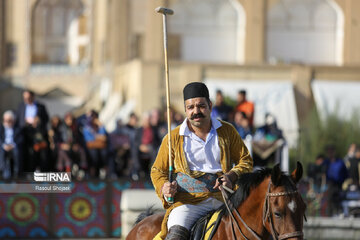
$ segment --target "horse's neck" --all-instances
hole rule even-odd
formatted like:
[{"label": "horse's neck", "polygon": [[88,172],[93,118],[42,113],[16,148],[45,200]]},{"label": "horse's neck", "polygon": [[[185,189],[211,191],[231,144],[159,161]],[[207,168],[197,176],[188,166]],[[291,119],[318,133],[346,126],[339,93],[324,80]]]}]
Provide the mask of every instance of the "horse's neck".
[{"label": "horse's neck", "polygon": [[[266,178],[260,185],[250,191],[249,195],[237,208],[237,210],[244,221],[248,227],[252,229],[257,235],[261,237],[261,239],[265,239],[271,235],[269,233],[263,225],[263,213],[265,198],[269,182]],[[238,217],[234,214],[235,218],[239,225],[242,231],[248,239],[257,239],[249,231]],[[232,233],[231,227],[231,216],[227,216],[227,217],[223,222],[225,228],[231,228],[226,231],[228,233]],[[235,225],[237,223],[234,223],[234,228],[237,229]],[[232,238],[232,234],[228,237]]]},{"label": "horse's neck", "polygon": [[268,233],[263,224],[263,215],[264,205],[266,197],[266,194],[268,190],[269,180],[271,179],[267,178],[255,188],[250,191],[249,195],[245,201],[238,207],[238,210],[245,221],[250,228],[260,235]]}]

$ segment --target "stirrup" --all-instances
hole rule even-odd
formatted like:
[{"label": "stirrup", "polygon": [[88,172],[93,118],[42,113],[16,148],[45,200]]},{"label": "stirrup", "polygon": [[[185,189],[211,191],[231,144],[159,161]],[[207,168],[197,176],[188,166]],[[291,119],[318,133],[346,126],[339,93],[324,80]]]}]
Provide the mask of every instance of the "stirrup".
[{"label": "stirrup", "polygon": [[188,240],[189,236],[189,230],[188,230],[184,227],[179,225],[175,225],[171,227],[170,228],[166,237],[165,240]]}]

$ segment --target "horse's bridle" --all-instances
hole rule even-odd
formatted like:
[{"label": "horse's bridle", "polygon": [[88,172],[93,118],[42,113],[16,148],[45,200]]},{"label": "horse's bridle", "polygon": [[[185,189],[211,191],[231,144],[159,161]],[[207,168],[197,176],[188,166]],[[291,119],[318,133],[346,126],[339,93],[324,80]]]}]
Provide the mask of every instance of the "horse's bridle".
[{"label": "horse's bridle", "polygon": [[272,193],[270,192],[270,188],[272,184],[272,182],[270,179],[268,187],[268,191],[267,191],[264,203],[263,212],[263,225],[265,228],[265,223],[267,219],[268,219],[270,223],[271,231],[273,238],[274,239],[281,240],[296,237],[300,237],[304,236],[302,231],[297,231],[289,233],[282,234],[280,235],[276,232],[275,227],[273,221],[271,217],[270,204],[270,197],[278,197],[282,196],[291,195],[298,193],[298,191],[297,190],[284,192]]},{"label": "horse's bridle", "polygon": [[[281,240],[296,237],[303,237],[303,231],[297,231],[289,233],[282,234],[280,235],[276,232],[275,227],[273,221],[271,217],[270,204],[270,197],[277,197],[295,194],[299,192],[297,190],[291,191],[273,193],[269,192],[273,181],[269,180],[268,189],[265,198],[263,210],[263,225],[265,228],[267,218],[270,223],[271,234],[272,234],[274,240]],[[227,209],[231,218],[232,232],[234,239],[238,239],[236,237],[234,226],[234,221],[238,230],[244,239],[248,240],[244,233],[242,232],[238,222],[235,218],[233,213],[231,209],[233,209],[236,215],[240,220],[244,226],[257,240],[261,240],[260,236],[248,226],[241,216],[237,209],[233,206],[228,197],[224,189],[220,187],[221,192],[224,199],[224,202]]]}]

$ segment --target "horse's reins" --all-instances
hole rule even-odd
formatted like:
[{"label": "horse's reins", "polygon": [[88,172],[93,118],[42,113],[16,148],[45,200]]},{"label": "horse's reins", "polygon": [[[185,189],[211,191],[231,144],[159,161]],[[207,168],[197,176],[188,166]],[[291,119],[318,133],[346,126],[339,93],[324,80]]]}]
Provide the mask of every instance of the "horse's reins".
[{"label": "horse's reins", "polygon": [[[243,232],[242,232],[238,222],[235,218],[232,211],[231,212],[231,207],[235,212],[235,213],[247,230],[253,234],[257,240],[261,240],[261,239],[256,232],[253,231],[246,223],[242,218],[236,208],[231,205],[233,204],[229,200],[228,196],[224,189],[227,189],[227,187],[221,185],[220,188],[221,193],[224,200],[225,205],[228,211],[231,218],[231,222],[233,238],[237,240],[234,227],[234,222],[237,224],[235,225],[240,233],[244,239],[248,240],[248,239]],[[222,184],[222,180],[219,178],[218,180],[220,184]]]},{"label": "horse's reins", "polygon": [[[281,235],[277,234],[274,224],[271,217],[270,208],[270,197],[277,197],[295,194],[299,192],[297,190],[284,192],[272,193],[270,192],[270,188],[272,183],[270,179],[264,203],[263,212],[263,226],[265,227],[266,220],[269,219],[270,223],[271,231],[273,239],[280,240],[286,239],[294,237],[299,237],[303,236],[303,231],[298,231],[290,233],[281,234]],[[244,226],[257,240],[261,240],[260,236],[247,225],[236,208],[232,206],[232,204],[229,200],[228,196],[222,185],[220,189],[226,207],[228,211],[231,218],[231,222],[233,238],[237,239],[235,234],[234,223],[240,233],[245,240],[249,240],[241,230],[239,223],[236,220],[232,211],[231,208],[233,209],[236,215],[240,220]],[[222,182],[220,178],[219,180],[220,184]]]}]

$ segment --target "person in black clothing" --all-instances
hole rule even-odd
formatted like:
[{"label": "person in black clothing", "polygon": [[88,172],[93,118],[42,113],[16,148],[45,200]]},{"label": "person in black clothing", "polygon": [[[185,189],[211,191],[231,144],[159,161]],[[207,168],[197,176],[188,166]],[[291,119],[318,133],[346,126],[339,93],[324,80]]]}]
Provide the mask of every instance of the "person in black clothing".
[{"label": "person in black clothing", "polygon": [[162,113],[161,112],[159,109],[153,109],[150,114],[150,123],[152,127],[156,130],[158,136],[162,139],[167,133],[167,122],[163,121],[161,118]]},{"label": "person in black clothing", "polygon": [[51,166],[50,170],[53,171],[54,171],[55,164],[58,158],[59,148],[59,146],[62,140],[60,132],[60,128],[62,124],[61,118],[58,116],[56,115],[52,117],[50,121],[50,128],[48,132],[49,140],[49,153],[51,157],[51,159],[49,159],[49,163],[51,160]]},{"label": "person in black clothing", "polygon": [[322,187],[324,187],[326,183],[326,175],[327,167],[324,163],[325,157],[323,154],[319,154],[316,158],[315,162],[308,165],[307,173],[309,178],[312,182],[312,186],[314,190],[316,193],[320,193],[323,189]]},{"label": "person in black clothing", "polygon": [[49,156],[49,140],[47,131],[42,126],[40,118],[36,116],[32,124],[25,127],[25,140],[28,157],[24,163],[26,172],[32,172],[36,171],[47,172],[52,168]]},{"label": "person in black clothing", "polygon": [[359,164],[360,166],[360,146],[356,146],[355,153],[353,157],[349,159],[347,166],[349,174],[350,179],[352,180],[352,184],[356,185],[358,187],[360,186],[359,177],[359,173],[360,169]]},{"label": "person in black clothing", "polygon": [[133,151],[133,147],[135,143],[135,138],[138,122],[138,118],[136,114],[132,112],[129,116],[129,119],[123,130],[124,134],[129,137],[130,146],[130,150],[125,154],[124,158],[127,163],[125,167],[126,167],[125,174],[130,176],[133,180],[138,180],[139,176],[138,177],[138,172],[137,165],[134,163],[136,162],[134,158],[135,158]]},{"label": "person in black clothing", "polygon": [[[35,166],[37,165],[34,161],[39,158],[34,156],[39,154],[40,152],[44,152],[48,145],[39,151],[34,151],[34,140],[33,138],[35,129],[42,136],[47,138],[47,125],[49,120],[49,116],[47,111],[45,105],[36,100],[34,92],[26,89],[23,93],[23,102],[19,106],[17,110],[16,123],[17,126],[23,129],[24,133],[24,150],[22,154],[22,158],[24,159],[23,165],[24,169],[24,172],[31,172],[35,170]],[[44,168],[46,166],[37,166],[40,168]],[[35,124],[37,126],[34,128]],[[45,140],[48,142],[48,139]]]},{"label": "person in black clothing", "polygon": [[112,132],[109,135],[111,148],[110,149],[113,161],[112,160],[111,164],[115,165],[113,166],[114,172],[111,177],[116,179],[118,177],[126,174],[126,170],[128,166],[128,162],[131,142],[130,144],[130,137],[128,136],[126,126],[123,124],[121,119],[116,120],[116,129]]},{"label": "person in black clothing", "polygon": [[42,129],[46,129],[49,120],[49,116],[45,106],[41,103],[36,100],[34,92],[33,92],[29,90],[25,90],[23,93],[23,103],[20,104],[18,108],[17,115],[17,122],[16,122],[19,127],[24,127],[33,124],[36,116],[39,117],[41,124]]}]

